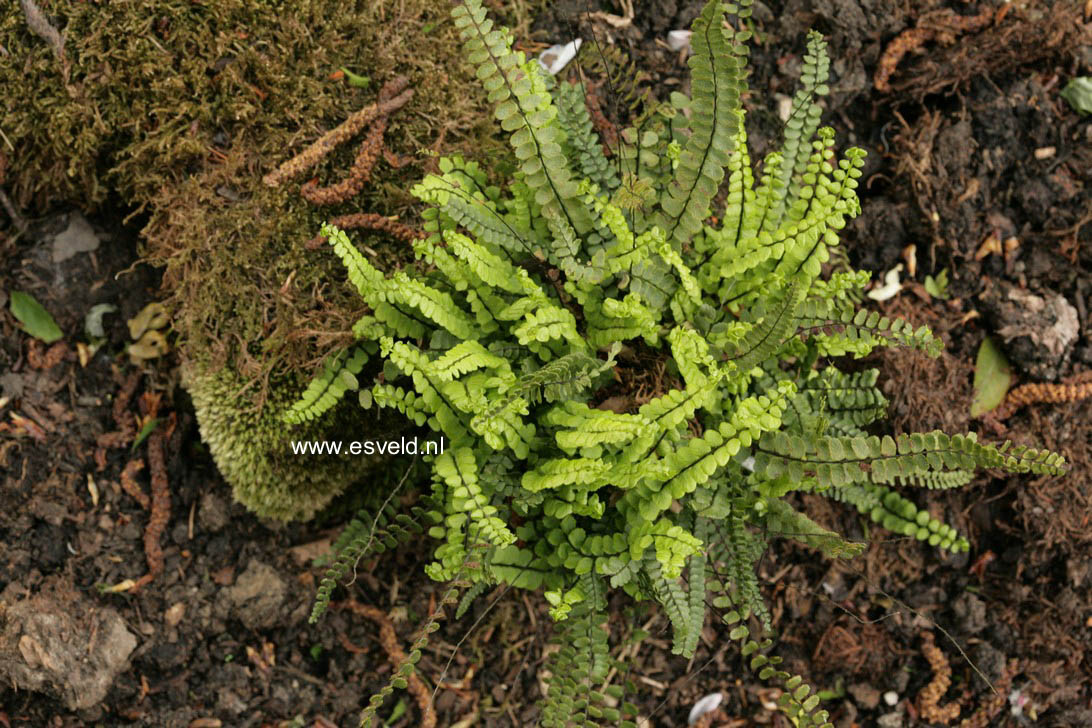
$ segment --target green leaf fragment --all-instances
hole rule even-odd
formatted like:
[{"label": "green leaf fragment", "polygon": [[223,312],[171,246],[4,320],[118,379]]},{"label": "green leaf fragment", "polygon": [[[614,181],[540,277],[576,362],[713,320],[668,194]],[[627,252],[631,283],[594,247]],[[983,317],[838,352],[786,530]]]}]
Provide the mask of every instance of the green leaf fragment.
[{"label": "green leaf fragment", "polygon": [[1009,363],[1001,351],[990,337],[986,337],[978,349],[974,382],[975,395],[970,411],[972,417],[978,417],[996,408],[1003,400],[1010,386],[1012,375]]},{"label": "green leaf fragment", "polygon": [[53,317],[33,296],[19,291],[12,291],[10,299],[10,309],[15,318],[21,323],[24,331],[30,335],[48,344],[53,343],[63,338],[63,334]]},{"label": "green leaf fragment", "polygon": [[1092,77],[1085,76],[1071,79],[1062,91],[1060,95],[1077,111],[1082,115],[1092,113]]}]

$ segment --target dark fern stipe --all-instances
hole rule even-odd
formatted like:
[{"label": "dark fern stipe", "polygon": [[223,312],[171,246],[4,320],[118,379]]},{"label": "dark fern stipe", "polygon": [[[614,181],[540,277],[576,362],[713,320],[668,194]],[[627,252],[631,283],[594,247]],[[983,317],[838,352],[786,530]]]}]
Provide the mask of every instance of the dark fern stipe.
[{"label": "dark fern stipe", "polygon": [[[450,447],[431,459],[432,486],[418,514],[399,517],[390,507],[352,523],[319,594],[319,612],[337,580],[370,549],[391,548],[420,529],[439,542],[426,573],[454,589],[501,585],[544,592],[563,647],[554,656],[541,716],[542,726],[633,725],[634,711],[600,690],[609,671],[607,597],[611,589],[660,604],[674,628],[674,653],[692,655],[708,614],[722,620],[759,677],[783,687],[780,707],[797,726],[830,726],[827,713],[804,679],[781,670],[754,567],[770,538],[791,538],[832,558],[851,558],[864,548],[815,523],[785,498],[792,493],[814,493],[851,504],[885,528],[951,551],[967,550],[967,540],[901,494],[905,489],[958,487],[983,467],[1020,473],[1061,474],[1065,463],[1057,453],[980,442],[973,434],[932,433],[877,437],[865,429],[886,415],[874,370],[845,374],[828,361],[865,355],[877,347],[908,347],[936,357],[942,344],[927,330],[855,306],[869,274],[825,265],[844,225],[861,209],[856,190],[865,152],[854,147],[836,155],[833,130],[819,126],[829,62],[821,35],[809,34],[802,78],[781,148],[753,166],[744,123],[749,3],[709,2],[692,26],[691,97],[676,93],[620,135],[616,153],[606,158],[578,84],[553,79],[512,48],[512,36],[489,20],[480,0],[460,0],[452,10],[466,53],[519,162],[515,176],[500,186],[475,162],[448,157],[412,190],[425,204],[426,237],[413,243],[419,265],[386,276],[339,229],[322,228],[369,311],[353,328],[360,344],[334,361],[285,418],[291,422],[319,417],[357,383],[365,356],[383,357],[386,377],[363,392],[364,405],[392,408],[445,436]],[[725,208],[710,208],[726,184]],[[378,702],[363,717],[370,725]]]}]

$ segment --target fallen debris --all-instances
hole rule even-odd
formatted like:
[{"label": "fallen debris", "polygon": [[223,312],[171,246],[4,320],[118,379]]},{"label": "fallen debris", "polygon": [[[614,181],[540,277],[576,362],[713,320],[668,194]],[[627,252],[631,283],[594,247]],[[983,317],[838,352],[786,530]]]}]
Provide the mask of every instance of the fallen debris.
[{"label": "fallen debris", "polygon": [[0,682],[25,690],[50,693],[60,699],[70,711],[94,707],[104,699],[117,676],[128,669],[128,659],[138,642],[114,609],[84,598],[65,576],[56,575],[47,579],[37,594],[13,603],[0,602],[0,613],[3,617],[0,632]]}]

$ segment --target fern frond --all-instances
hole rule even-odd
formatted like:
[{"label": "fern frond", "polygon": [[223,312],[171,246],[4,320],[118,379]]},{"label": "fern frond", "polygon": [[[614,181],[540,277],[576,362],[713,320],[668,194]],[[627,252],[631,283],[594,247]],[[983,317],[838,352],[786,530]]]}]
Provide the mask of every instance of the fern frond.
[{"label": "fern frond", "polygon": [[916,505],[883,485],[868,483],[827,490],[822,494],[855,506],[860,513],[867,514],[873,522],[894,533],[913,537],[932,546],[955,552],[969,551],[969,542],[952,527],[931,516],[927,511],[918,509]]},{"label": "fern frond", "polygon": [[828,558],[853,558],[863,551],[865,544],[847,541],[839,535],[816,524],[807,516],[797,511],[781,498],[768,498],[763,501],[765,512],[765,525],[768,533],[772,535],[782,535],[823,552]]},{"label": "fern frond", "polygon": [[554,214],[580,233],[592,226],[587,212],[574,203],[577,189],[561,146],[564,133],[556,121],[557,112],[541,78],[537,61],[527,62],[522,53],[511,51],[511,36],[504,29],[496,30],[479,0],[461,0],[452,11],[455,26],[460,29],[467,58],[475,66],[477,77],[489,93],[489,100],[495,104],[495,116],[504,130],[511,134],[511,144],[524,174],[524,181],[534,192],[535,202],[541,206],[544,215]]},{"label": "fern frond", "polygon": [[309,621],[310,625],[316,623],[327,610],[334,590],[342,579],[363,559],[373,554],[380,554],[418,537],[426,530],[423,524],[429,521],[428,511],[421,507],[414,507],[409,514],[397,512],[396,505],[388,502],[377,513],[363,508],[344,529],[333,544],[328,558],[332,560],[319,584]]},{"label": "fern frond", "polygon": [[920,350],[932,357],[939,356],[942,344],[927,327],[922,326],[915,331],[912,325],[900,318],[890,319],[874,311],[870,312],[864,309],[856,310],[851,302],[833,300],[823,301],[811,299],[800,305],[797,335],[803,337],[815,336],[819,338],[823,354],[835,356],[849,352],[859,355],[867,353],[877,346],[903,346]]},{"label": "fern frond", "polygon": [[334,407],[348,391],[359,389],[358,377],[369,356],[363,347],[355,347],[341,352],[327,360],[322,373],[313,380],[297,401],[292,404],[281,416],[286,424],[298,424],[316,419]]},{"label": "fern frond", "polygon": [[794,97],[788,120],[785,125],[784,140],[780,155],[783,160],[777,171],[778,181],[777,188],[785,190],[767,217],[769,229],[773,229],[780,225],[786,210],[791,210],[802,200],[805,207],[808,201],[800,195],[806,182],[804,178],[810,153],[810,141],[818,129],[822,110],[816,98],[827,95],[830,91],[826,85],[830,62],[826,52],[826,43],[821,34],[813,30],[808,33],[807,52],[804,56],[800,80],[801,86]]},{"label": "fern frond", "polygon": [[792,281],[781,295],[779,303],[761,319],[735,347],[733,351],[726,352],[727,358],[739,372],[746,373],[760,362],[768,360],[781,346],[795,328],[797,319],[797,310],[805,294],[804,288]]},{"label": "fern frond", "polygon": [[581,85],[568,82],[558,83],[554,96],[558,111],[558,121],[566,133],[566,142],[567,156],[581,174],[606,192],[613,192],[620,184],[616,170],[604,154],[599,137],[594,131],[594,126],[587,109],[584,89]]},{"label": "fern frond", "polygon": [[746,623],[749,611],[732,609],[722,615],[723,622],[730,627],[730,638],[740,643],[743,656],[750,659],[749,663],[752,670],[757,672],[761,680],[779,683],[785,689],[778,701],[778,706],[793,722],[796,726],[812,728],[833,728],[826,710],[817,710],[820,699],[803,680],[801,676],[791,674],[777,667],[782,659],[762,653],[773,644],[769,638],[763,637],[761,643],[755,639]]},{"label": "fern frond", "polygon": [[557,625],[557,640],[561,647],[551,658],[546,668],[551,676],[547,682],[548,688],[544,701],[540,723],[544,728],[569,728],[580,725],[593,728],[617,725],[622,716],[621,711],[611,706],[607,701],[621,696],[621,689],[608,687],[605,694],[599,690],[606,680],[611,663],[609,652],[609,634],[606,616],[591,600],[585,600],[573,608],[571,615]]},{"label": "fern frond", "polygon": [[469,609],[473,602],[490,588],[491,584],[485,581],[480,581],[475,583],[463,593],[455,612],[455,619],[461,619]]},{"label": "fern frond", "polygon": [[[723,4],[710,2],[693,24],[691,39],[692,55],[690,59],[692,97],[690,127],[691,135],[680,155],[674,179],[660,202],[664,217],[662,226],[675,245],[685,244],[697,233],[710,213],[709,206],[723,178],[724,170],[736,142],[738,130],[742,123],[741,96],[743,72],[740,53],[748,34],[742,31],[738,33],[724,30],[725,8]],[[740,6],[751,4],[745,0]]]},{"label": "fern frond", "polygon": [[439,629],[439,620],[443,617],[444,609],[457,603],[459,589],[466,587],[466,582],[456,579],[452,579],[440,597],[434,610],[427,616],[410,648],[410,652],[397,661],[385,685],[370,697],[368,704],[362,712],[359,728],[372,728],[378,710],[395,689],[406,689],[409,677],[414,673],[416,664],[420,659],[423,651],[429,644],[429,635]]},{"label": "fern frond", "polygon": [[899,436],[897,440],[890,437],[823,437],[791,435],[778,431],[763,437],[757,448],[755,470],[771,480],[787,473],[791,481],[798,482],[806,475],[814,477],[821,488],[871,481],[883,483],[892,482],[895,477],[913,477],[934,471],[957,470],[964,471],[979,468],[1001,468],[1011,472],[1056,475],[1064,471],[1064,459],[1058,454],[1024,448],[1011,448],[1011,442],[1000,446],[981,444],[974,433],[950,436],[940,431]]}]

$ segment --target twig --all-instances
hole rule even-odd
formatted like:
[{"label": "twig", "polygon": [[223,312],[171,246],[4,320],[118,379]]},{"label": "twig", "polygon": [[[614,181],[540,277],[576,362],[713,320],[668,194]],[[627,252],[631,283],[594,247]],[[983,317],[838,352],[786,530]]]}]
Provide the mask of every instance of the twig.
[{"label": "twig", "polygon": [[[0,188],[0,202],[14,225],[21,234],[25,234],[28,226],[26,221],[19,212],[2,188]],[[8,162],[6,155],[0,154],[0,186],[5,182]]]}]

